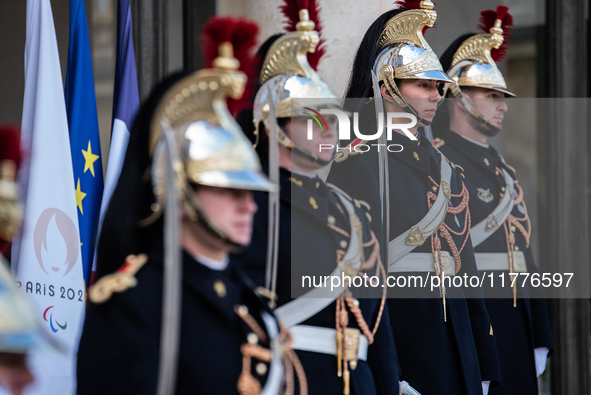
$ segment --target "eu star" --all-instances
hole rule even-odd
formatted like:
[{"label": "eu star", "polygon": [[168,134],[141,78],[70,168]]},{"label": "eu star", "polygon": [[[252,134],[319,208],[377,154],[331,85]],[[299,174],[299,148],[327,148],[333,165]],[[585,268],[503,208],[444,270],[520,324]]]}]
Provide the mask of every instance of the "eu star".
[{"label": "eu star", "polygon": [[82,150],[83,155],[85,159],[84,174],[89,168],[93,177],[95,176],[94,166],[94,162],[99,159],[99,156],[92,153],[91,148],[91,144],[90,139],[88,143],[88,147],[87,151]]},{"label": "eu star", "polygon": [[82,201],[85,197],[86,195],[86,193],[82,192],[80,188],[80,179],[78,179],[77,184],[76,191],[75,189],[76,201],[77,205],[81,213],[82,214],[83,214],[83,210]]}]

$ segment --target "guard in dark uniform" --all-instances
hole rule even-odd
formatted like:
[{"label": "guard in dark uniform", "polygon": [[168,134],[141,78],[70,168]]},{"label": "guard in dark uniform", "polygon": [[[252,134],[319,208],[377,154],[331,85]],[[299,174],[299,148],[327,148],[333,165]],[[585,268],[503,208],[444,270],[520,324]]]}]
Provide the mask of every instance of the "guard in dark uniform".
[{"label": "guard in dark uniform", "polygon": [[[501,381],[496,346],[482,294],[477,287],[429,286],[439,280],[478,275],[469,234],[470,222],[469,199],[461,171],[440,154],[416,127],[429,127],[441,98],[437,89],[440,84],[451,81],[443,71],[438,59],[422,35],[424,28],[433,26],[436,18],[433,3],[406,1],[399,4],[402,8],[386,12],[373,23],[365,35],[357,52],[346,98],[362,99],[351,110],[360,113],[360,127],[366,136],[377,131],[376,113],[402,113],[400,123],[408,123],[407,114],[413,115],[418,123],[407,128],[408,136],[396,129],[385,143],[392,148],[378,150],[374,141],[355,140],[341,150],[332,165],[328,180],[369,203],[375,231],[384,241],[389,274],[392,279],[405,280],[390,283],[388,307],[403,379],[421,394],[476,394],[487,393],[489,385]],[[418,277],[424,282],[410,282]]]},{"label": "guard in dark uniform", "polygon": [[[276,170],[280,186],[280,197],[258,193],[254,195],[260,210],[256,214],[252,245],[246,252],[237,257],[276,307],[275,312],[279,320],[289,327],[293,340],[292,346],[297,352],[306,375],[309,394],[398,394],[398,372],[395,348],[387,314],[382,314],[385,301],[382,288],[371,290],[357,290],[342,283],[331,287],[331,279],[361,279],[366,274],[383,280],[385,272],[380,259],[379,246],[370,229],[366,204],[323,182],[316,173],[333,158],[337,136],[334,121],[328,117],[322,128],[314,122],[311,139],[307,138],[307,121],[313,119],[301,111],[306,106],[308,114],[329,107],[337,107],[339,101],[310,65],[305,55],[313,54],[319,43],[319,35],[307,9],[299,9],[295,1],[286,1],[283,7],[287,14],[299,16],[288,22],[295,31],[273,37],[263,44],[259,52],[261,61],[259,86],[254,103],[254,114],[244,128],[252,131],[253,121],[260,140],[270,148],[271,153],[267,153],[271,180]],[[277,238],[267,230],[279,221]],[[323,143],[332,144],[333,148],[324,151],[318,146]],[[317,11],[314,2],[309,2],[310,13]],[[274,248],[277,252],[277,259],[267,253]],[[321,282],[328,277],[328,283]]]},{"label": "guard in dark uniform", "polygon": [[[212,68],[173,76],[155,90],[141,110],[132,132],[124,168],[106,218],[99,248],[98,269],[106,257],[124,252],[128,255],[118,270],[101,278],[89,290],[90,301],[79,349],[78,370],[78,394],[273,394],[293,392],[295,376],[291,369],[283,370],[283,363],[301,369],[295,353],[289,347],[289,335],[255,293],[238,266],[229,265],[229,252],[242,248],[250,242],[253,215],[257,208],[252,198],[252,190],[268,191],[273,186],[261,173],[257,155],[227,110],[226,97],[241,98],[247,77],[237,70],[239,61],[233,57],[231,39],[259,30],[249,22],[213,19],[205,28],[209,54],[217,54]],[[298,375],[302,389],[306,387],[304,375]]]},{"label": "guard in dark uniform", "polygon": [[11,275],[7,260],[3,254],[10,251],[10,243],[22,220],[22,210],[17,200],[17,185],[15,181],[17,167],[21,161],[19,132],[14,127],[0,125],[0,386],[8,390],[12,394],[21,394],[24,388],[34,380],[26,364],[26,353],[34,347],[39,345],[41,333],[33,311],[23,293],[15,288],[15,280]]},{"label": "guard in dark uniform", "polygon": [[[547,354],[553,349],[549,322],[544,300],[536,297],[536,290],[525,287],[511,287],[509,273],[537,272],[530,245],[531,227],[523,194],[514,170],[488,142],[488,138],[497,135],[503,127],[503,117],[508,108],[505,98],[515,96],[507,88],[504,79],[495,62],[501,61],[505,54],[512,19],[506,6],[498,6],[496,11],[488,10],[482,12],[479,26],[484,32],[463,35],[450,45],[441,58],[444,67],[455,82],[446,88],[447,98],[443,104],[449,116],[449,124],[444,128],[435,128],[435,145],[454,163],[464,168],[465,184],[470,195],[470,209],[472,217],[472,237],[478,269],[483,272],[491,273],[495,282],[489,282],[485,288],[486,302],[497,341],[501,363],[502,385],[491,390],[489,394],[538,394],[537,378],[545,369]],[[503,287],[500,278],[504,272],[505,282]]]}]

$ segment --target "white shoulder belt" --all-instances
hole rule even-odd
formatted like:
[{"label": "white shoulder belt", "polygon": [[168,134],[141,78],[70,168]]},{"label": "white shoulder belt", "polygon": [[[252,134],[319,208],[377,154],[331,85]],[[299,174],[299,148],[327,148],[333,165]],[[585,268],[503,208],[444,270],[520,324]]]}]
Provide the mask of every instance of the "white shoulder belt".
[{"label": "white shoulder belt", "polygon": [[473,246],[476,247],[484,241],[496,231],[500,225],[504,223],[512,211],[514,204],[513,179],[505,169],[503,171],[505,180],[506,190],[504,195],[495,209],[487,217],[471,228],[470,232]]},{"label": "white shoulder belt", "polygon": [[450,165],[445,157],[441,154],[441,163],[440,167],[441,175],[441,182],[437,197],[432,207],[428,212],[416,225],[389,242],[388,267],[389,272],[395,271],[394,267],[397,262],[408,254],[418,246],[422,245],[426,239],[432,235],[439,227],[445,218],[451,195],[450,185],[452,170]]},{"label": "white shoulder belt", "polygon": [[[276,317],[284,324],[288,327],[292,327],[315,315],[326,307],[339,297],[346,290],[346,286],[332,287],[321,287],[312,289],[305,294],[279,307],[275,311]],[[359,270],[361,265],[361,256],[359,236],[355,230],[353,219],[355,212],[354,205],[337,191],[334,191],[339,197],[350,217],[351,235],[348,248],[341,263],[346,265],[355,270]],[[340,263],[330,275],[341,278],[343,272]]]}]

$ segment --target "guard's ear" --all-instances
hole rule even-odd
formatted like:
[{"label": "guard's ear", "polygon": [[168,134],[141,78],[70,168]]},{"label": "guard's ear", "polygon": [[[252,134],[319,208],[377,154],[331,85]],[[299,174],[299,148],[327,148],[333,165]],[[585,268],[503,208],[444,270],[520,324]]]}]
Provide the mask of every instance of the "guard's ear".
[{"label": "guard's ear", "polygon": [[380,87],[381,94],[383,98],[392,98],[392,96],[387,88],[385,84],[381,84]]}]

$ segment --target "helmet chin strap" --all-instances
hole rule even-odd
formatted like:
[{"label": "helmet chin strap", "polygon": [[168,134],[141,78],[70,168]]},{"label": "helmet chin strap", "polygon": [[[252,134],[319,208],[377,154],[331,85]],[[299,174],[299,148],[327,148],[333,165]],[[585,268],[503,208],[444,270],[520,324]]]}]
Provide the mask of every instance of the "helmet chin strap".
[{"label": "helmet chin strap", "polygon": [[314,163],[318,164],[322,166],[326,166],[331,162],[334,157],[336,153],[336,149],[333,149],[333,152],[329,161],[324,160],[320,159],[317,155],[312,154],[304,150],[298,146],[294,144],[291,148],[288,147],[292,152],[301,156],[307,159],[313,163]]},{"label": "helmet chin strap", "polygon": [[420,123],[425,127],[430,126],[432,122],[428,121],[421,117],[417,111],[410,105],[402,95],[397,86],[395,82],[391,76],[387,75],[382,79],[389,93],[392,97],[401,108],[406,112],[413,115],[417,118],[417,124]]},{"label": "helmet chin strap", "polygon": [[452,76],[453,82],[444,86],[443,90],[442,99],[439,104],[443,103],[448,90],[450,90],[454,96],[468,112],[472,116],[485,127],[495,134],[499,133],[501,129],[496,127],[486,120],[472,105],[463,94],[459,85],[457,74],[460,69],[472,63],[469,61],[461,61],[449,70],[449,75]]},{"label": "helmet chin strap", "polygon": [[321,159],[316,155],[302,148],[290,139],[281,127],[277,123],[276,125],[277,135],[279,144],[280,144],[294,153],[299,155],[305,158],[311,162],[316,163],[322,166],[326,166],[331,163],[333,159],[336,154],[336,148],[334,149],[329,161]]},{"label": "helmet chin strap", "polygon": [[[456,79],[454,76],[454,82],[450,84],[449,88],[454,96],[468,112],[472,116],[485,127],[490,130],[494,134],[500,133],[501,129],[493,125],[482,116],[472,105],[463,94],[460,87],[455,80]],[[446,93],[444,90],[444,94]]]},{"label": "helmet chin strap", "polygon": [[236,250],[242,250],[245,246],[235,242],[224,232],[215,225],[211,221],[205,214],[193,193],[191,188],[185,188],[183,199],[183,206],[187,214],[192,221],[199,223],[212,235]]}]

